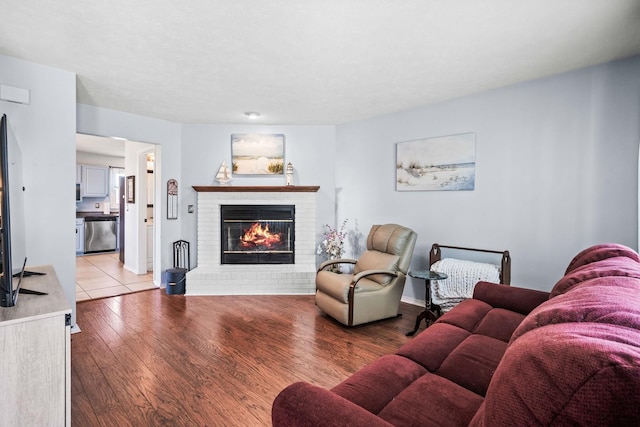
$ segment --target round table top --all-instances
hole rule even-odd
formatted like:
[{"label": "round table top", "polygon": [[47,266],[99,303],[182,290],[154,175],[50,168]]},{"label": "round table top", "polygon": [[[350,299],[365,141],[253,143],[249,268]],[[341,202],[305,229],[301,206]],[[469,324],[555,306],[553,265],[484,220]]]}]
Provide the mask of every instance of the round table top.
[{"label": "round table top", "polygon": [[429,270],[417,270],[415,271],[409,271],[408,275],[412,277],[417,278],[428,280],[443,280],[448,277],[445,273],[440,273]]}]

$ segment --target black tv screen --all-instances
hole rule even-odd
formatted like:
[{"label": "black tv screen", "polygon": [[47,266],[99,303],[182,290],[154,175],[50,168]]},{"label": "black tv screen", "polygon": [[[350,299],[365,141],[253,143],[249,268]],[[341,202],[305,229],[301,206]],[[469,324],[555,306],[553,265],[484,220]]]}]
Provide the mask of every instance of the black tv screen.
[{"label": "black tv screen", "polygon": [[[3,114],[0,124],[0,258],[0,307],[10,307],[15,305],[26,260],[26,244],[24,210],[24,193],[22,155],[20,147],[8,121],[6,114]],[[12,280],[15,274],[19,276],[16,281]]]}]

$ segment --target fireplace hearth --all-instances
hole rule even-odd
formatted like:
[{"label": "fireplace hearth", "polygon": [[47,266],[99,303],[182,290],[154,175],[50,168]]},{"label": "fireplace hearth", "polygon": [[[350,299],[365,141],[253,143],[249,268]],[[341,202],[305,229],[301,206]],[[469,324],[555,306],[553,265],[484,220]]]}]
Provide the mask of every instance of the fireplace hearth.
[{"label": "fireplace hearth", "polygon": [[295,264],[295,206],[291,205],[220,205],[221,234],[221,264]]}]

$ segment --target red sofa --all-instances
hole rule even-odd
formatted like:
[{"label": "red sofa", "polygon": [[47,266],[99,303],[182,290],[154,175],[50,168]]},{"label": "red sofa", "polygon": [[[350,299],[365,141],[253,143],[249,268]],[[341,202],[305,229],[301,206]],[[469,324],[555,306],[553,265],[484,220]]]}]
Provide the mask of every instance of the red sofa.
[{"label": "red sofa", "polygon": [[640,258],[636,252],[621,245],[609,244],[595,246],[581,252],[571,261],[564,277],[555,285],[550,293],[482,282],[476,285],[473,298],[461,303],[393,354],[382,356],[330,390],[301,382],[290,385],[277,396],[272,407],[273,426],[468,426],[579,425],[606,426],[640,425]]}]

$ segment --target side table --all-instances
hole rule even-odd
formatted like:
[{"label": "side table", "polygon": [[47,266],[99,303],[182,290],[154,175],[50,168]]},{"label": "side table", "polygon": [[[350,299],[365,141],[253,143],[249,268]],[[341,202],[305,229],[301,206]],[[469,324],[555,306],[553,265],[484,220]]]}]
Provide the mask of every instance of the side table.
[{"label": "side table", "polygon": [[410,271],[408,275],[415,278],[424,279],[426,288],[425,297],[425,310],[418,315],[415,325],[414,330],[406,333],[406,336],[413,336],[418,331],[420,323],[423,319],[425,319],[427,327],[441,315],[441,306],[432,303],[431,296],[431,281],[443,280],[449,277],[445,274],[427,270],[419,270],[417,271]]}]

